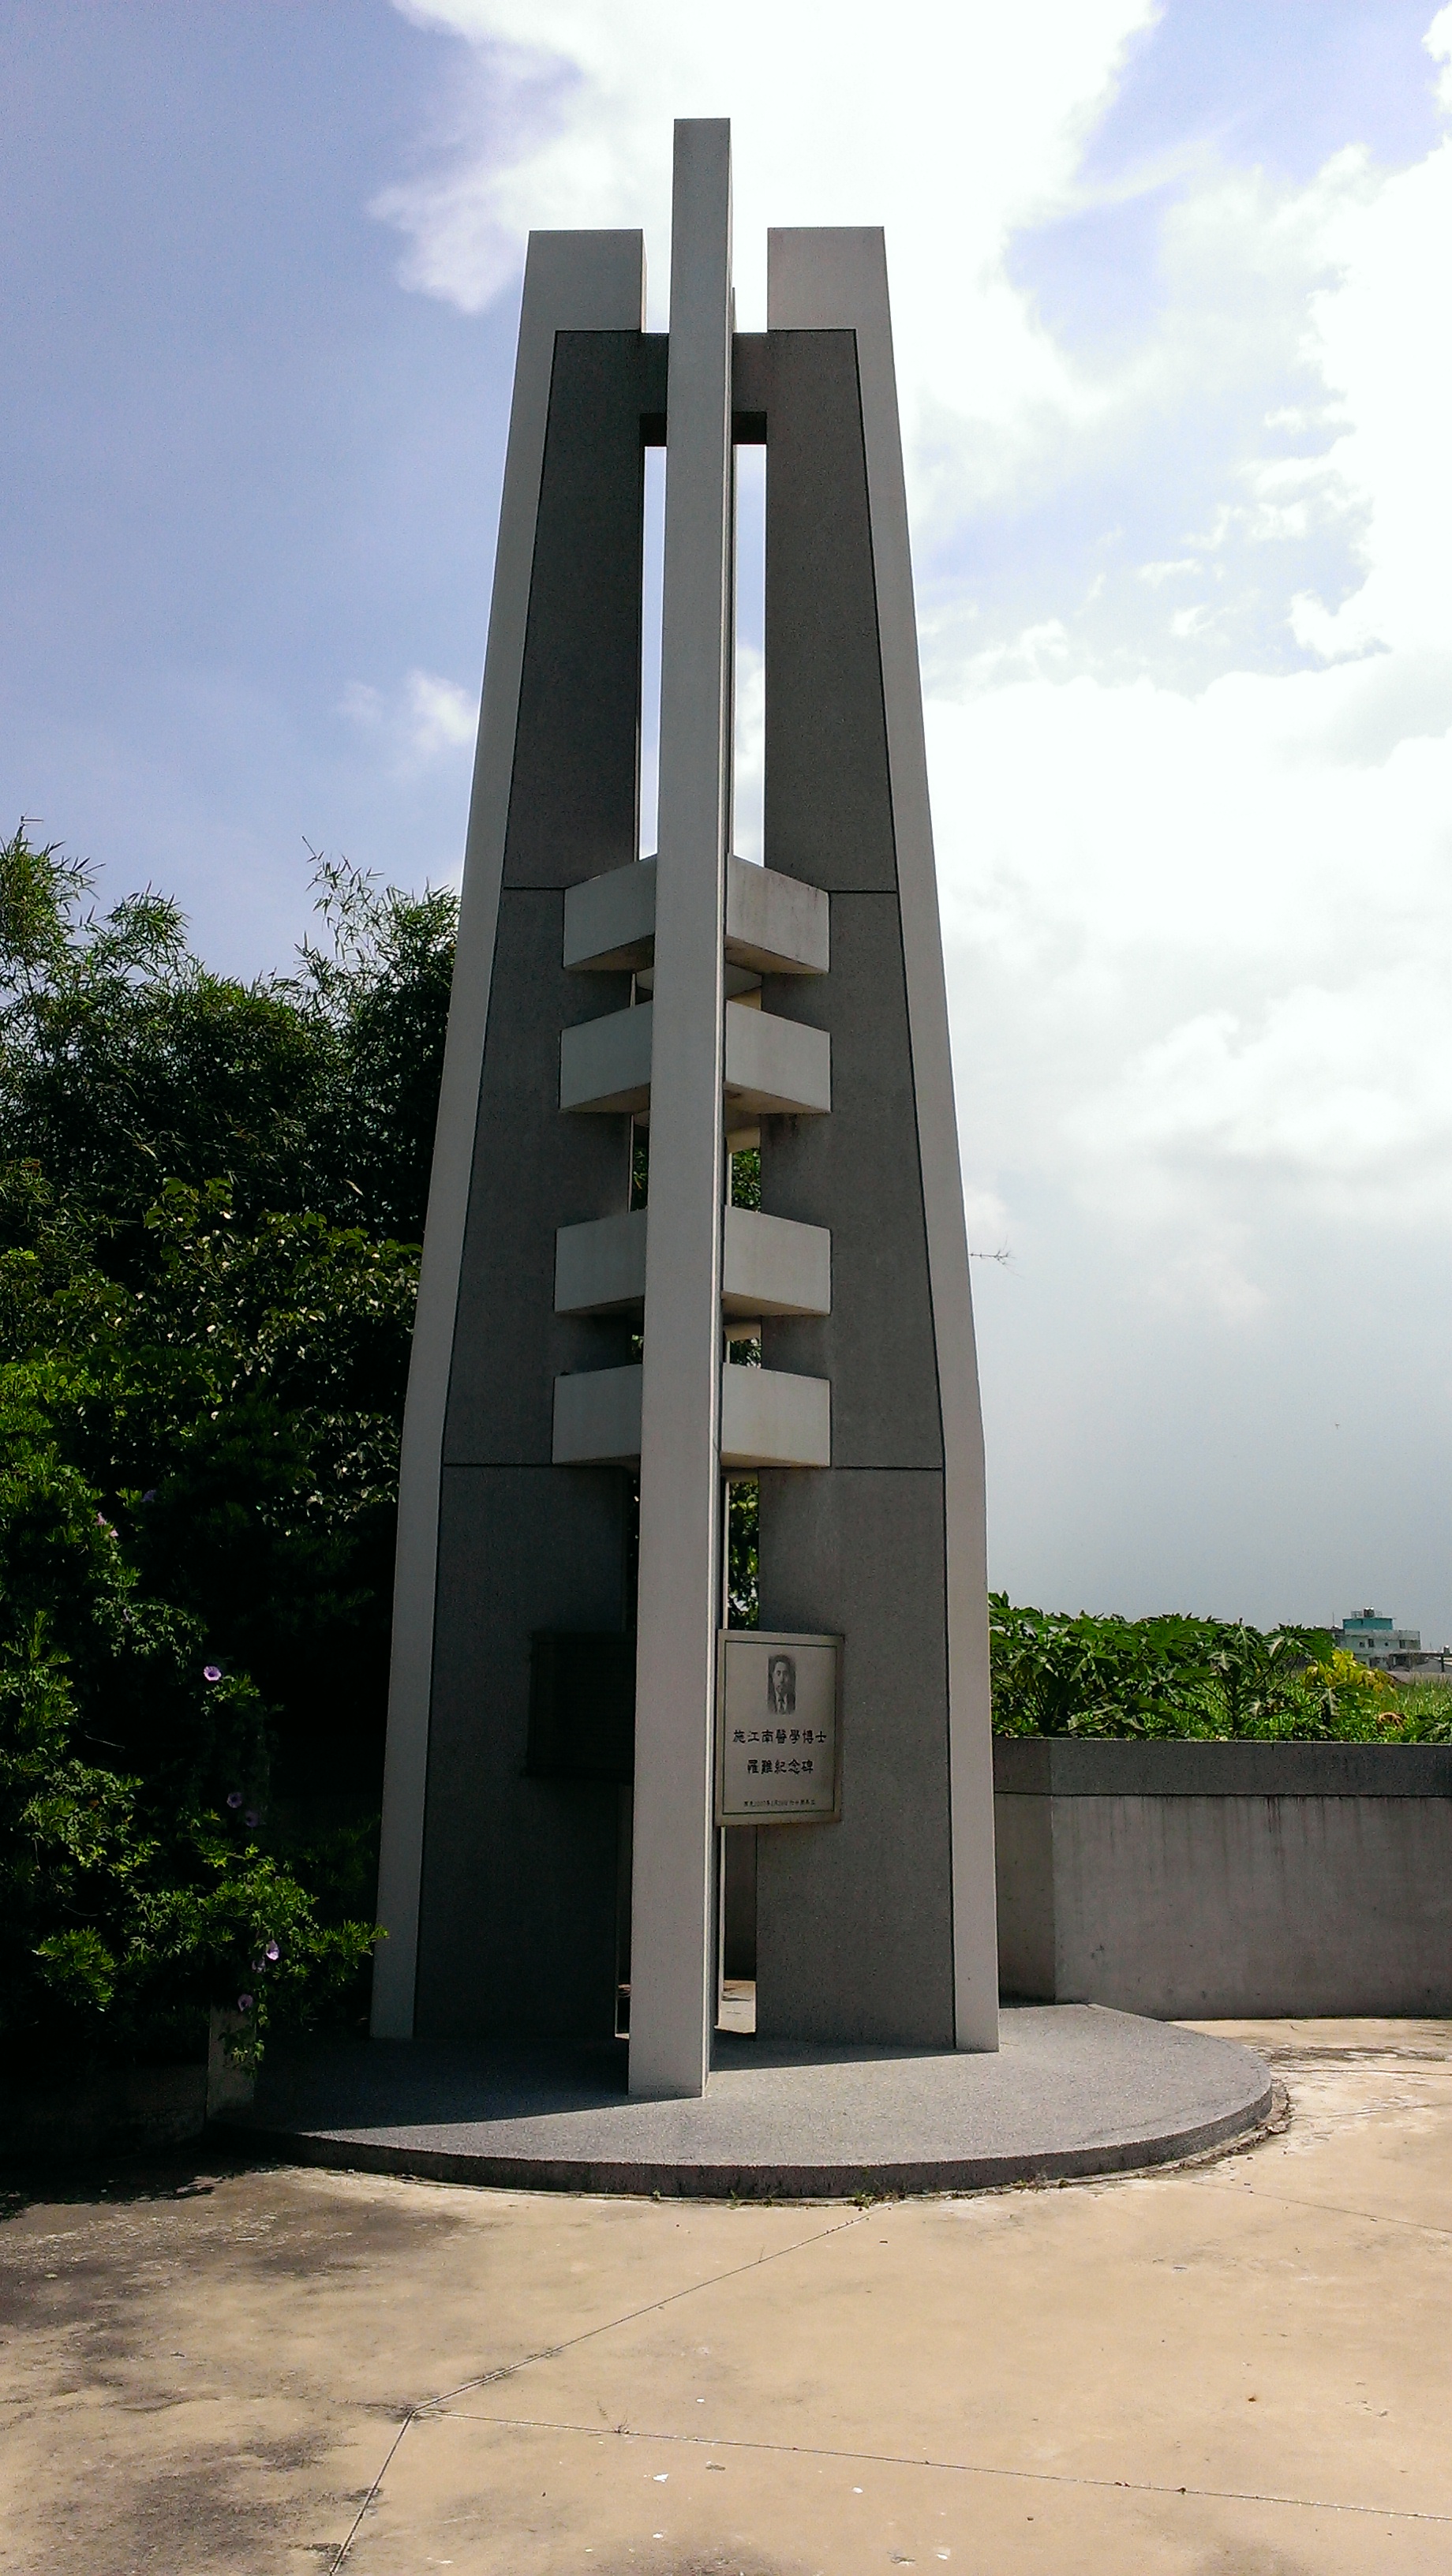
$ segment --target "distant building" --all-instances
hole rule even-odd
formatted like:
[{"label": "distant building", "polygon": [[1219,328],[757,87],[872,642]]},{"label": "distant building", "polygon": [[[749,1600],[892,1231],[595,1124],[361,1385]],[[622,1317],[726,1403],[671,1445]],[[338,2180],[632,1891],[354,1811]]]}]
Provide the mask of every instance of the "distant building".
[{"label": "distant building", "polygon": [[1383,1670],[1390,1666],[1401,1666],[1421,1657],[1420,1632],[1399,1630],[1390,1617],[1383,1617],[1368,1609],[1354,1616],[1350,1616],[1332,1632],[1335,1647],[1349,1652],[1360,1662],[1373,1669]]}]

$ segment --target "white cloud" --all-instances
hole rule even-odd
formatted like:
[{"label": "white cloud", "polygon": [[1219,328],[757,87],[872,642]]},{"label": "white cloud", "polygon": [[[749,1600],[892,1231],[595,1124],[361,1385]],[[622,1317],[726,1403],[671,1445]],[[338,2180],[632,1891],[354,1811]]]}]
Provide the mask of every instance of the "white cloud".
[{"label": "white cloud", "polygon": [[[654,259],[653,320],[663,323],[670,125],[677,113],[733,116],[741,324],[759,328],[766,224],[886,223],[917,551],[936,823],[974,1249],[1014,1248],[1011,1290],[979,1262],[1000,1548],[1033,1562],[1061,1500],[1058,1567],[1088,1566],[1086,1520],[1107,1531],[1105,1566],[1126,1561],[1097,1502],[1106,1443],[1124,1458],[1124,1528],[1149,1567],[1173,1513],[1145,1506],[1175,1406],[1193,1423],[1219,1332],[1239,1354],[1216,1399],[1229,1420],[1250,1366],[1263,1415],[1294,1385],[1283,1514],[1319,1528],[1329,1564],[1359,1565],[1360,1523],[1334,1527],[1324,1499],[1352,1453],[1316,1445],[1348,1406],[1347,1370],[1440,1387],[1452,1139],[1452,482],[1445,463],[1445,245],[1452,236],[1452,144],[1388,172],[1354,130],[1304,185],[1232,166],[1207,149],[1085,186],[1081,154],[1155,0],[1043,0],[1016,10],[911,0],[888,19],[851,0],[831,20],[802,0],[744,0],[732,17],[633,0],[406,0],[407,15],[466,39],[492,104],[482,146],[458,129],[379,208],[406,235],[409,282],[476,311],[514,277],[530,224],[644,223]],[[1032,228],[1039,276],[1083,208],[1137,197],[1154,229],[1153,282],[1136,325],[1103,342],[1058,340],[1014,262]],[[1230,1478],[1220,1558],[1252,1607],[1268,1530]],[[1395,1352],[1335,1301],[1359,1259],[1407,1318]],[[755,673],[742,665],[743,787],[758,761]],[[1452,112],[1452,6],[1425,35]],[[1411,1493],[1397,1527],[1410,1560],[1437,1516]],[[1204,1562],[1206,1515],[1186,1506],[1184,1563]]]},{"label": "white cloud", "polygon": [[960,1039],[966,1160],[975,1182],[1012,1167],[1050,1178],[1109,1219],[1218,1233],[1229,1203],[1248,1219],[1266,1195],[1342,1226],[1452,1223],[1452,1019],[1438,1001],[1452,973],[1452,736],[1371,742],[1372,758],[1346,757],[1389,678],[1387,657],[1287,676],[1227,674],[1196,699],[1152,685],[1032,679],[928,708],[951,987]]},{"label": "white cloud", "polygon": [[1439,101],[1444,110],[1452,115],[1452,6],[1444,6],[1433,20],[1424,39],[1425,49],[1446,66],[1439,77],[1438,90]]},{"label": "white cloud", "polygon": [[[970,1174],[981,1182],[1006,1169],[1050,1179],[1108,1226],[1134,1229],[1148,1246],[1142,1280],[1250,1316],[1268,1280],[1283,1302],[1297,1293],[1277,1226],[1291,1209],[1302,1227],[1437,1242],[1442,1262],[1452,1206],[1452,832],[1452,492],[1441,425],[1443,246],[1452,233],[1452,148],[1445,144],[1412,169],[1386,176],[1348,154],[1272,220],[1281,237],[1306,225],[1299,334],[1338,424],[1329,453],[1264,465],[1222,513],[1256,540],[1304,540],[1330,515],[1355,531],[1351,586],[1337,606],[1293,586],[1279,613],[1312,668],[1226,668],[1196,691],[1144,672],[1126,685],[1107,656],[1063,682],[1036,652],[1037,626],[940,687],[928,720]],[[1169,611],[1170,636],[1189,636],[1213,621],[1204,600]],[[1176,558],[1141,568],[1151,588],[1196,569]]]},{"label": "white cloud", "polygon": [[339,703],[339,712],[363,731],[383,738],[398,769],[413,770],[459,754],[473,744],[478,718],[477,698],[450,679],[416,668],[408,672],[391,698],[373,685],[355,680],[348,684]]},{"label": "white cloud", "polygon": [[970,1189],[965,1192],[965,1211],[969,1243],[974,1257],[996,1260],[1008,1260],[1012,1254],[1009,1213],[1004,1198],[993,1188]]},{"label": "white cloud", "polygon": [[1039,0],[1014,10],[908,0],[887,19],[864,0],[843,0],[826,31],[821,8],[801,0],[742,0],[730,17],[653,0],[397,0],[411,19],[464,37],[519,109],[512,139],[497,114],[481,151],[456,132],[426,171],[384,193],[375,208],[409,237],[409,281],[478,311],[516,274],[530,226],[644,225],[656,258],[652,297],[664,316],[672,119],[681,115],[732,116],[738,296],[742,327],[762,327],[766,225],[886,222],[894,255],[900,328],[937,351],[936,384],[987,417],[1026,398],[1059,399],[1063,363],[1000,275],[1008,230],[1069,203],[1081,144],[1109,91],[1127,40],[1156,15],[1156,0]]},{"label": "white cloud", "polygon": [[405,684],[405,718],[409,748],[422,760],[473,745],[478,719],[477,698],[455,682],[416,668],[408,674]]},{"label": "white cloud", "polygon": [[765,720],[765,663],[760,649],[742,642],[737,648],[735,712],[734,847],[738,855],[758,863],[762,857],[762,813],[764,789]]}]

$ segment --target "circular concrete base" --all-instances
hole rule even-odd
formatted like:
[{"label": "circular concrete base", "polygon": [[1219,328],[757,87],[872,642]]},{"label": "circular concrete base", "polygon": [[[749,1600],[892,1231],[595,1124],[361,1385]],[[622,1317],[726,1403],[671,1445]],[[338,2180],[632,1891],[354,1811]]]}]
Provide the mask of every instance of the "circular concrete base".
[{"label": "circular concrete base", "polygon": [[1271,2077],[1250,2049],[1188,2030],[1087,2005],[1007,2009],[998,2055],[937,2054],[882,2047],[820,2047],[720,2037],[708,2092],[702,2100],[640,2101],[625,2096],[624,2052],[523,2051],[404,2042],[315,2047],[267,2066],[251,2113],[228,2121],[294,2160],[506,2187],[679,2196],[781,2198],[972,2189],[1121,2171],[1177,2159],[1247,2135],[1271,2112]]}]

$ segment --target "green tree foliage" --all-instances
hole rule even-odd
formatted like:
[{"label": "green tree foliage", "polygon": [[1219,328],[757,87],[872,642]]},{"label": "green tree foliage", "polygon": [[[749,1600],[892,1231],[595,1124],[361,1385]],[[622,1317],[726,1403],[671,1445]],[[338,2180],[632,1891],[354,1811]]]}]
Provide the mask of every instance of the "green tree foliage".
[{"label": "green tree foliage", "polygon": [[149,889],[99,913],[91,868],[65,859],[58,845],[32,850],[22,830],[0,847],[0,1158],[35,1160],[51,1187],[110,1228],[108,1268],[117,1271],[166,1179],[201,1185],[225,1177],[235,1213],[246,1223],[262,1212],[307,1212],[414,1243],[421,1239],[453,955],[456,901],[447,891],[382,891],[345,864],[315,861],[315,888],[328,944],[304,943],[295,973],[244,983],[214,974],[190,951],[179,907]]},{"label": "green tree foliage", "polygon": [[1394,1684],[1333,1649],[1330,1632],[1292,1627],[1264,1633],[1244,1624],[1172,1614],[1132,1621],[1116,1616],[1068,1615],[1012,1606],[1004,1594],[989,1597],[994,1731],[1002,1735],[1101,1737],[1171,1737],[1405,1741],[1447,1741],[1452,1734],[1452,1689]]},{"label": "green tree foliage", "polygon": [[[184,2016],[247,1977],[262,1995],[328,1984],[367,1941],[346,1905],[371,1902],[365,1845],[381,1772],[399,1427],[452,962],[454,898],[380,891],[351,869],[316,863],[324,942],[304,945],[294,972],[246,985],[211,974],[191,952],[176,905],[149,891],[100,913],[90,870],[19,835],[0,847],[0,1656],[7,1679],[0,1697],[0,1864],[12,1904],[0,2011],[11,2029],[47,2009],[132,2046],[161,2031],[166,1993]],[[290,1930],[264,1977],[243,1956],[265,1918]],[[321,1816],[337,1824],[330,1853],[299,1861],[296,1848]],[[237,1815],[262,1819],[244,1851]]]}]

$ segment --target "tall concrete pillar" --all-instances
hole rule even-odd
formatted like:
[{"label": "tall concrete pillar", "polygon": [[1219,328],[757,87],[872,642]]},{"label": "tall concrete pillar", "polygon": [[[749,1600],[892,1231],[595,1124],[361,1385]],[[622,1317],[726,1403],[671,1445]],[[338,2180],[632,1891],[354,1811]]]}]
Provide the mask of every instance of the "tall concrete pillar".
[{"label": "tall concrete pillar", "polygon": [[644,1307],[629,2079],[632,2093],[692,2095],[705,2090],[715,2012],[712,1720],[717,1632],[720,1625],[724,899],[729,811],[732,626],[732,418],[731,203],[729,125],[706,120],[677,124],[673,193],[648,1220]]}]

